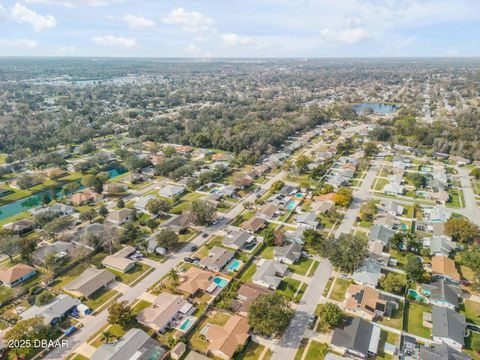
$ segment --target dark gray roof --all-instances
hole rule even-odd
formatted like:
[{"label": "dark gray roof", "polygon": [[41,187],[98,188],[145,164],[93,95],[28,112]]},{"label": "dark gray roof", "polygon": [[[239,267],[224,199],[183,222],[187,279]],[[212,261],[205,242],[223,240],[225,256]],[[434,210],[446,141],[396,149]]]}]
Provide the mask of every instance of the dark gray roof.
[{"label": "dark gray roof", "polygon": [[370,232],[369,236],[369,240],[372,241],[378,240],[382,241],[385,245],[388,245],[390,239],[394,236],[395,232],[395,231],[381,225],[374,225]]},{"label": "dark gray roof", "polygon": [[432,323],[433,327],[432,334],[434,336],[449,338],[463,345],[464,345],[464,336],[465,332],[466,324],[465,316],[450,309],[445,307],[433,306],[432,315]]},{"label": "dark gray roof", "polygon": [[337,328],[334,331],[331,343],[336,346],[354,350],[362,354],[367,355],[372,334],[373,329],[373,325],[367,321],[360,318],[353,318],[349,317],[343,329]]},{"label": "dark gray roof", "polygon": [[430,347],[426,347],[422,346],[420,350],[420,355],[422,360],[469,360],[472,358],[466,354],[460,352],[451,347],[444,344],[434,344]]},{"label": "dark gray roof", "polygon": [[431,290],[431,299],[438,301],[444,301],[449,303],[458,308],[459,302],[459,298],[461,294],[461,290],[459,287],[450,284],[443,280],[438,281],[428,286]]},{"label": "dark gray roof", "polygon": [[119,341],[114,344],[105,344],[100,346],[94,353],[91,358],[91,360],[128,360],[132,359],[141,360],[154,360],[161,359],[164,355],[166,351],[162,348],[160,343],[150,337],[147,333],[142,330],[137,328],[133,328],[128,331]]}]

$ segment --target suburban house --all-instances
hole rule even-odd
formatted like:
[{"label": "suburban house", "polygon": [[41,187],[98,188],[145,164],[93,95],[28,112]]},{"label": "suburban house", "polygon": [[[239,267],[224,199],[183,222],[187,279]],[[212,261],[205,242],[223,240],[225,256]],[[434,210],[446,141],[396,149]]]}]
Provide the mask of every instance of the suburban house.
[{"label": "suburban house", "polygon": [[246,282],[246,283],[241,285],[237,293],[237,297],[236,301],[232,304],[234,309],[238,314],[246,317],[248,313],[248,309],[250,305],[255,299],[261,295],[268,295],[273,293],[273,291],[263,286],[258,285]]},{"label": "suburban house", "polygon": [[395,182],[393,182],[386,184],[383,188],[383,193],[387,195],[403,195],[403,194],[405,190],[404,186]]},{"label": "suburban house", "polygon": [[434,207],[429,209],[426,209],[425,212],[426,216],[427,214],[427,218],[430,222],[434,223],[443,222],[441,223],[447,222],[451,215],[451,213],[441,207],[437,206]]},{"label": "suburban house", "polygon": [[132,246],[126,246],[115,253],[111,255],[109,255],[103,259],[102,263],[105,267],[125,273],[135,267],[136,262],[128,257],[137,250]]},{"label": "suburban house", "polygon": [[249,338],[249,332],[250,328],[246,318],[238,315],[232,315],[223,326],[212,324],[208,324],[202,329],[201,334],[209,341],[208,350],[211,354],[226,360],[231,359],[237,350],[246,343]]},{"label": "suburban house", "polygon": [[69,201],[72,205],[77,206],[83,205],[96,202],[102,199],[102,195],[88,189],[82,191],[74,194],[70,197]]},{"label": "suburban house", "polygon": [[459,274],[456,268],[454,260],[451,259],[445,256],[437,256],[432,256],[432,280],[440,280],[442,279],[450,282],[454,284],[459,284],[461,279]]},{"label": "suburban house", "polygon": [[423,360],[471,360],[470,356],[459,351],[451,347],[444,344],[438,344],[432,343],[429,347],[425,346],[421,346],[420,351],[420,358]]},{"label": "suburban house", "polygon": [[401,222],[396,216],[389,213],[380,213],[376,218],[374,222],[375,226],[381,226],[390,229],[394,230],[400,228],[402,224]]},{"label": "suburban house", "polygon": [[169,184],[159,189],[158,194],[163,197],[171,199],[177,196],[182,194],[185,190],[185,187],[178,185]]},{"label": "suburban house", "polygon": [[151,200],[153,200],[158,199],[154,196],[152,195],[149,195],[142,197],[135,202],[134,207],[138,210],[142,212],[148,212],[147,207],[147,203]]},{"label": "suburban house", "polygon": [[274,260],[261,259],[258,263],[256,272],[252,278],[252,282],[258,285],[274,290],[276,290],[286,273],[288,269],[287,265],[286,265]]},{"label": "suburban house", "polygon": [[319,222],[315,213],[307,211],[297,215],[295,219],[296,223],[301,225],[309,229],[314,229],[318,228],[319,224]]},{"label": "suburban house", "polygon": [[355,282],[361,285],[367,285],[375,288],[378,284],[379,279],[384,275],[381,272],[381,266],[375,262],[367,260],[353,273],[352,278]]},{"label": "suburban house", "polygon": [[278,205],[275,204],[270,202],[263,205],[259,212],[258,210],[257,215],[263,218],[272,220],[272,219],[276,218],[279,214],[280,209]]},{"label": "suburban house", "polygon": [[235,252],[218,246],[214,246],[209,252],[208,255],[201,259],[198,265],[202,268],[211,270],[212,271],[220,272],[228,263],[234,256]]},{"label": "suburban house", "polygon": [[223,246],[235,249],[241,249],[245,246],[249,244],[252,244],[255,240],[255,236],[247,232],[243,231],[232,231],[228,233],[227,233],[222,240],[222,244]]},{"label": "suburban house", "polygon": [[102,345],[96,349],[90,359],[93,360],[121,360],[139,359],[159,360],[164,358],[166,351],[158,341],[150,337],[147,333],[140,329],[136,328],[132,328],[125,334],[118,341]]},{"label": "suburban house", "polygon": [[103,188],[103,192],[106,194],[116,194],[124,192],[128,189],[128,186],[124,184],[116,182],[110,182],[106,184],[105,184]]},{"label": "suburban house", "polygon": [[369,241],[368,243],[369,259],[378,263],[382,265],[388,265],[388,262],[390,258],[390,254],[386,252],[383,251],[385,246],[383,242],[379,240],[375,240],[377,241]]},{"label": "suburban house", "polygon": [[55,254],[56,258],[59,259],[64,258],[76,252],[74,250],[79,248],[68,242],[61,241],[57,241],[53,243],[42,243],[37,247],[32,256],[35,263],[44,264],[45,260],[50,253]]},{"label": "suburban house", "polygon": [[123,208],[123,209],[111,211],[106,218],[107,221],[111,223],[116,225],[120,225],[124,223],[133,219],[134,215],[134,211],[131,209],[127,208]]},{"label": "suburban house", "polygon": [[186,316],[191,314],[196,308],[192,305],[180,295],[175,295],[164,292],[158,295],[155,299],[153,305],[143,310],[137,315],[136,319],[139,323],[148,327],[162,334],[170,324],[180,315]]},{"label": "suburban house", "polygon": [[178,233],[187,228],[190,221],[190,216],[189,212],[185,211],[180,215],[175,215],[165,221],[161,224],[161,228],[167,228],[172,230],[178,234]]},{"label": "suburban house", "polygon": [[446,307],[433,306],[432,311],[432,337],[434,341],[440,342],[452,347],[460,352],[465,344],[464,339],[466,335],[466,321],[464,315]]},{"label": "suburban house", "polygon": [[0,270],[0,280],[3,285],[10,287],[14,287],[27,280],[35,276],[36,274],[36,269],[26,264],[17,264],[11,267],[3,266]]},{"label": "suburban house", "polygon": [[430,255],[435,256],[446,256],[448,257],[451,252],[456,248],[456,244],[452,241],[450,237],[445,235],[438,235],[440,236],[426,237],[423,238],[423,246],[430,249]]},{"label": "suburban house", "polygon": [[213,276],[211,272],[197,268],[198,267],[190,267],[185,273],[181,274],[181,282],[177,289],[190,295],[194,295],[200,290],[208,292],[212,292],[217,287],[213,281]]},{"label": "suburban house", "polygon": [[105,269],[98,269],[94,267],[88,267],[82,274],[77,277],[71,282],[64,286],[64,290],[78,297],[83,297],[88,298],[97,291],[108,286],[110,284],[115,280],[115,275],[109,271]]},{"label": "suburban house", "polygon": [[387,227],[380,225],[374,225],[371,230],[369,234],[369,241],[380,241],[386,246],[388,246],[390,239],[394,236],[395,232],[395,231]]},{"label": "suburban house", "polygon": [[338,351],[345,355],[352,355],[362,359],[366,359],[375,356],[378,350],[378,346],[380,341],[381,329],[373,324],[363,319],[356,317],[354,318],[348,317],[343,328],[336,328],[334,331],[331,342],[333,349]]},{"label": "suburban house", "polygon": [[243,229],[252,233],[256,233],[262,229],[267,225],[266,221],[262,218],[256,216],[252,216],[251,218],[243,222],[240,226]]},{"label": "suburban house", "polygon": [[393,201],[390,201],[384,204],[384,210],[388,213],[394,216],[398,216],[402,215],[405,209],[404,207],[400,205]]},{"label": "suburban house", "polygon": [[5,225],[4,224],[3,228],[12,232],[19,234],[23,234],[28,232],[34,228],[35,226],[35,221],[30,219],[22,219]]},{"label": "suburban house", "polygon": [[39,316],[43,318],[45,324],[54,325],[60,322],[65,319],[72,310],[81,304],[79,300],[65,294],[60,294],[47,304],[40,306],[34,305],[26,310],[19,315],[23,320],[27,320]]},{"label": "suburban house", "polygon": [[370,287],[353,284],[347,289],[345,304],[345,308],[350,311],[359,315],[363,318],[367,319],[371,321],[376,318],[383,318],[385,315],[390,316],[389,305],[387,300],[383,298],[380,292]]},{"label": "suburban house", "polygon": [[430,294],[430,300],[432,304],[438,306],[443,307],[447,307],[453,310],[457,309],[460,303],[459,299],[463,298],[462,297],[462,290],[458,286],[450,284],[444,280],[440,280],[430,284],[423,284],[422,289],[425,294]]},{"label": "suburban house", "polygon": [[295,263],[300,259],[302,252],[302,245],[296,243],[292,243],[284,246],[274,246],[274,260],[278,261],[282,263],[291,265]]}]

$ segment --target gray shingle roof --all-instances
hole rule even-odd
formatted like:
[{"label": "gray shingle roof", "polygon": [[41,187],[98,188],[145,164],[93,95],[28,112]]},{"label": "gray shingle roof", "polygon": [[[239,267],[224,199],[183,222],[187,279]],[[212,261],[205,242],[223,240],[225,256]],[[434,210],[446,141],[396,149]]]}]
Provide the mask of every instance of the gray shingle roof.
[{"label": "gray shingle roof", "polygon": [[422,360],[469,360],[472,358],[466,354],[460,352],[451,347],[444,344],[432,344],[432,346],[428,348],[423,346],[420,351],[420,355]]},{"label": "gray shingle roof", "polygon": [[348,318],[346,324],[343,329],[337,328],[334,331],[331,343],[336,346],[354,350],[366,356],[368,353],[369,345],[373,330],[373,325],[367,321],[360,318]]},{"label": "gray shingle roof", "polygon": [[464,345],[464,336],[465,332],[466,324],[465,316],[452,310],[448,308],[443,307],[433,306],[432,315],[432,325],[433,323],[432,335],[435,336],[449,338],[463,345]]}]

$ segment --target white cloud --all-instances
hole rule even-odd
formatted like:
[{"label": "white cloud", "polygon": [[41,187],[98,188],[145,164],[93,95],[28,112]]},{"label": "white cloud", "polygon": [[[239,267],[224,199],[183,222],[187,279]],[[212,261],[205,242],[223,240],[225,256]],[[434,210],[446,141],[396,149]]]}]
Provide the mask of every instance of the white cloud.
[{"label": "white cloud", "polygon": [[264,49],[268,47],[265,43],[259,40],[253,38],[232,33],[231,33],[221,35],[223,45],[227,47],[241,47],[253,49]]},{"label": "white cloud", "polygon": [[0,20],[1,20],[7,17],[7,11],[4,6],[3,7],[0,3]]},{"label": "white cloud", "polygon": [[195,11],[189,12],[184,10],[184,9],[180,7],[172,10],[163,20],[166,24],[173,24],[179,26],[183,31],[196,34],[200,34],[215,30],[214,23],[212,19],[204,16],[200,13]]},{"label": "white cloud", "polygon": [[58,53],[61,55],[70,55],[75,54],[79,51],[78,50],[75,46],[60,46],[58,49]]},{"label": "white cloud", "polygon": [[194,44],[190,44],[184,49],[185,53],[189,55],[189,56],[198,57],[211,57],[212,55],[213,54],[207,51],[204,51],[199,47]]},{"label": "white cloud", "polygon": [[26,23],[31,24],[35,31],[39,31],[50,28],[54,28],[56,25],[56,18],[50,15],[41,15],[29,9],[23,5],[16,3],[11,12],[10,15],[13,19],[20,23]]},{"label": "white cloud", "polygon": [[152,20],[143,17],[127,14],[122,19],[127,23],[130,28],[137,29],[141,29],[150,28],[155,26],[155,22]]},{"label": "white cloud", "polygon": [[328,28],[321,30],[320,34],[323,39],[327,41],[351,44],[357,43],[362,41],[370,37],[366,29],[357,27],[358,28],[347,28],[340,31],[329,29]]},{"label": "white cloud", "polygon": [[86,5],[84,6],[105,6],[111,4],[117,4],[123,2],[120,0],[25,0],[26,3],[49,4],[47,5],[61,5],[69,7]]},{"label": "white cloud", "polygon": [[5,47],[9,47],[21,49],[32,49],[36,48],[40,45],[37,41],[29,39],[24,38],[21,38],[17,39],[0,39],[0,45]]},{"label": "white cloud", "polygon": [[130,48],[135,46],[136,44],[136,40],[132,38],[126,38],[116,37],[112,35],[108,35],[104,36],[98,36],[92,37],[92,41],[96,43],[96,44],[116,47],[125,48]]}]

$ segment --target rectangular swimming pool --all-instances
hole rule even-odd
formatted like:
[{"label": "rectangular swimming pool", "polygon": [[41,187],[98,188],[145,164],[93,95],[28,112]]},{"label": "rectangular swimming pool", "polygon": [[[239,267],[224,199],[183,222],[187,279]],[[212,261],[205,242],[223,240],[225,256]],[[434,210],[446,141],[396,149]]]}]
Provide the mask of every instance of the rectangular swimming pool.
[{"label": "rectangular swimming pool", "polygon": [[189,319],[187,319],[180,325],[179,329],[183,331],[185,331],[189,328],[192,323],[193,322]]}]

